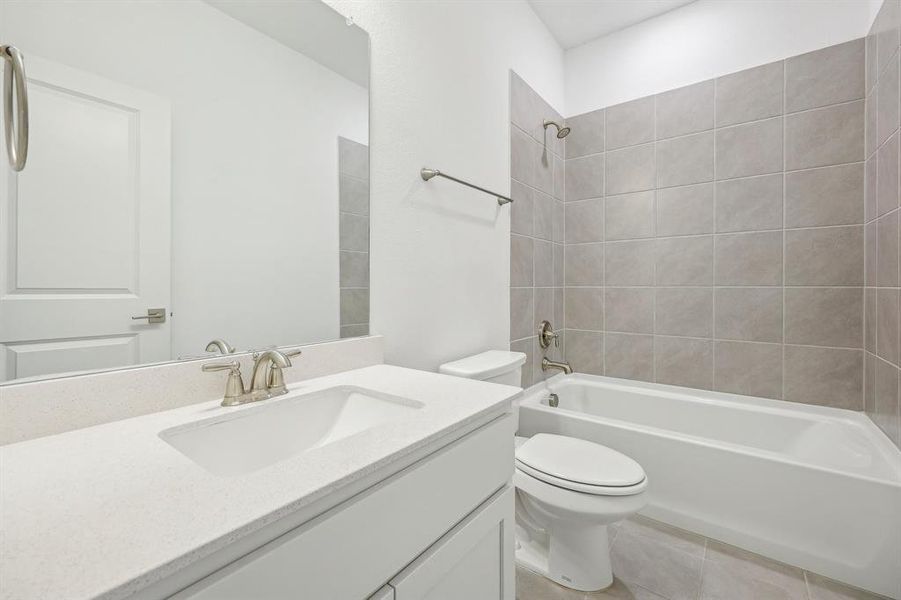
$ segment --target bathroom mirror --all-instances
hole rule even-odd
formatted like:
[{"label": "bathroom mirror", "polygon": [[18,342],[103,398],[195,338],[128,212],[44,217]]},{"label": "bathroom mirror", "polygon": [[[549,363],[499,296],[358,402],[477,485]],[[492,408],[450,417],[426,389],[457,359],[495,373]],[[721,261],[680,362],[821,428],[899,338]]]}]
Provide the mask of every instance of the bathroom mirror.
[{"label": "bathroom mirror", "polygon": [[228,347],[208,343],[220,338],[239,351],[330,340],[368,334],[369,275],[368,34],[318,0],[41,0],[0,1],[0,44],[14,45],[23,54],[27,85],[29,133],[27,163],[19,173],[11,169],[5,148],[0,154],[0,383],[190,358],[212,357]]}]

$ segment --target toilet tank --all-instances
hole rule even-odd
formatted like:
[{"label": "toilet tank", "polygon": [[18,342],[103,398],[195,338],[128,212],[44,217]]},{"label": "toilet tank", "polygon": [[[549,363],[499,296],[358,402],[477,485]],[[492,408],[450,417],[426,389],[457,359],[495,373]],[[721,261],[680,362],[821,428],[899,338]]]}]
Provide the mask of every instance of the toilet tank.
[{"label": "toilet tank", "polygon": [[522,366],[526,360],[526,354],[519,352],[492,350],[443,364],[439,368],[439,373],[520,387]]}]

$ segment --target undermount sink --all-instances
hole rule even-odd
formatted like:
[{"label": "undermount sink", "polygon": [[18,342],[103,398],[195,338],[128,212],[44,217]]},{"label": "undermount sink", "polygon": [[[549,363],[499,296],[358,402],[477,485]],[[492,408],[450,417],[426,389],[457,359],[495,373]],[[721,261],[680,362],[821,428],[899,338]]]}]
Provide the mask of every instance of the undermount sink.
[{"label": "undermount sink", "polygon": [[198,465],[215,475],[237,475],[251,472],[334,442],[388,421],[405,416],[422,407],[422,403],[353,386],[338,386],[317,391],[265,401],[254,407],[164,430],[159,437]]}]

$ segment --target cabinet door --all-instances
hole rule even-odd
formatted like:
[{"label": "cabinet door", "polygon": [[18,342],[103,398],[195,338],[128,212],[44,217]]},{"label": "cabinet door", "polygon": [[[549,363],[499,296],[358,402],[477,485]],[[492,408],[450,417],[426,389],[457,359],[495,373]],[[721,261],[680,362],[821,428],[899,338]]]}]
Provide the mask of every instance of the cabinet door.
[{"label": "cabinet door", "polygon": [[514,600],[514,489],[507,485],[441,538],[389,582],[395,590],[395,600]]}]

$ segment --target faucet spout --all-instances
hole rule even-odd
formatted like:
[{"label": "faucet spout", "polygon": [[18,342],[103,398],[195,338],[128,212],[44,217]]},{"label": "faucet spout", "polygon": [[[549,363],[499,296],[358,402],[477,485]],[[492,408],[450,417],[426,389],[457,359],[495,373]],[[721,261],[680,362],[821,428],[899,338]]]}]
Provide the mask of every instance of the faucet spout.
[{"label": "faucet spout", "polygon": [[542,370],[545,371],[552,369],[557,369],[561,370],[565,374],[572,374],[573,371],[570,365],[566,362],[559,362],[550,360],[545,356],[542,361],[541,366]]},{"label": "faucet spout", "polygon": [[290,359],[283,353],[277,350],[267,350],[255,356],[251,380],[251,392],[256,393],[266,393],[268,396],[268,379],[270,364],[280,368],[292,367]]}]

